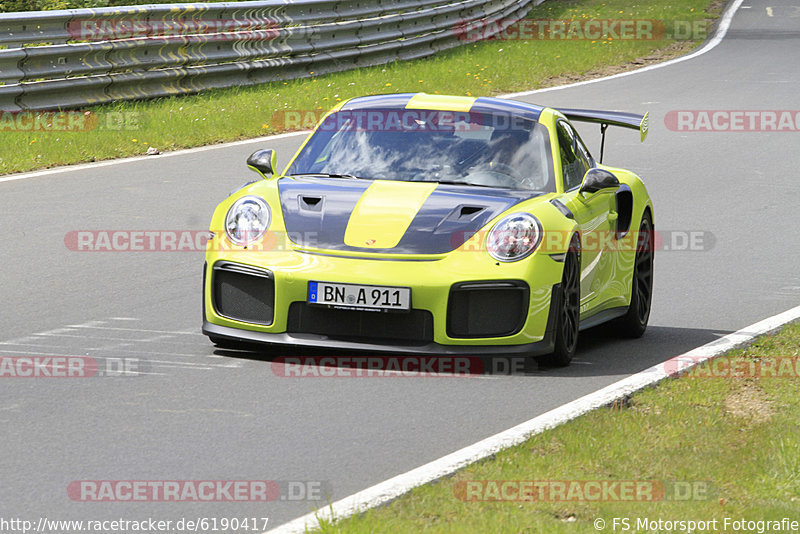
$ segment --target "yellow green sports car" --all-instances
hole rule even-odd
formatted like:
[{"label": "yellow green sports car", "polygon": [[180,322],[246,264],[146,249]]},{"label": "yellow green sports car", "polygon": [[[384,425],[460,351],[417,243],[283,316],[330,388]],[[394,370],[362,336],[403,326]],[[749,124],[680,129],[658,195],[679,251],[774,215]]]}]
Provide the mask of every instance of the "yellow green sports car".
[{"label": "yellow green sports car", "polygon": [[567,365],[575,353],[579,331],[603,323],[629,338],[643,335],[648,321],[652,297],[654,216],[652,202],[640,178],[628,170],[604,166],[593,158],[571,123],[577,121],[599,123],[604,138],[608,125],[637,129],[643,142],[647,132],[647,115],[609,111],[554,109],[511,100],[416,94],[369,95],[340,103],[323,117],[281,174],[273,150],[257,150],[246,163],[261,176],[221,201],[212,218],[204,272],[204,334],[220,347],[256,344],[437,355],[542,355],[553,365]]}]

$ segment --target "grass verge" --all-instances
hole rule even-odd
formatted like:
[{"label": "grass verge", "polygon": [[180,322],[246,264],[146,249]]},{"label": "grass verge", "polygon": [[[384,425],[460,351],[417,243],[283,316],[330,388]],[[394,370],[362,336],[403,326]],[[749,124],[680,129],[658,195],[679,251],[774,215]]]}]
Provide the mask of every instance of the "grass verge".
[{"label": "grass verge", "polygon": [[[697,522],[693,532],[789,532],[798,530],[759,522],[790,520],[800,521],[800,408],[800,323],[794,323],[776,335],[761,337],[747,348],[731,352],[676,379],[668,379],[656,387],[636,393],[626,403],[594,411],[464,469],[453,476],[416,489],[386,506],[334,524],[325,523],[318,532],[329,533],[433,532],[437,533],[490,532],[517,533],[692,532],[690,521]],[[528,500],[502,500],[502,487],[484,481],[538,481]],[[616,492],[596,493],[588,481],[619,481]],[[630,480],[642,484],[632,500],[621,500],[623,489]],[[513,484],[505,488],[512,497],[521,485]],[[565,483],[564,498],[560,498],[558,483]],[[681,526],[666,521],[686,521]],[[698,528],[703,520],[709,528]]]},{"label": "grass verge", "polygon": [[91,108],[93,129],[27,130],[9,122],[8,116],[0,117],[0,175],[61,165],[146,154],[149,146],[165,151],[256,137],[298,128],[282,119],[281,110],[327,110],[338,101],[361,95],[397,92],[424,92],[473,96],[492,95],[556,85],[585,77],[595,77],[684,54],[702,42],[722,8],[723,3],[715,0],[656,0],[631,6],[623,0],[550,0],[528,12],[527,19],[574,20],[654,20],[666,30],[662,39],[558,39],[478,41],[423,59],[320,76],[248,87],[208,91],[201,94],[135,102],[123,102]]}]

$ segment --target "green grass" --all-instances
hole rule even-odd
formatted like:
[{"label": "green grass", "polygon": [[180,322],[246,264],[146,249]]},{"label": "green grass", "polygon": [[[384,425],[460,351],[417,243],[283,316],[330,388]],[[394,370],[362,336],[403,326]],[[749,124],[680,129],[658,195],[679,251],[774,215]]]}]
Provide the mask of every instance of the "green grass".
[{"label": "green grass", "polygon": [[[633,530],[637,520],[718,520],[716,532],[722,532],[723,518],[754,520],[800,519],[800,402],[800,378],[795,377],[708,378],[708,374],[698,373],[662,382],[659,386],[638,392],[622,407],[599,409],[462,470],[450,477],[414,490],[386,506],[334,524],[325,523],[320,533],[394,533],[398,532],[471,533],[558,533],[623,532],[619,524],[612,529],[613,518],[627,518]],[[625,480],[656,481],[670,487],[675,483],[694,483],[698,491],[685,501],[672,498],[648,502],[469,502],[457,498],[456,489],[467,482],[490,480],[584,481],[595,480]],[[800,323],[792,324],[776,335],[759,338],[752,346],[720,357],[734,365],[783,357],[800,358]],[[605,520],[605,528],[595,529],[596,519]],[[729,526],[728,532],[740,531]]]},{"label": "green grass", "polygon": [[[320,76],[257,86],[208,91],[201,94],[135,102],[123,102],[91,108],[101,126],[89,131],[68,132],[8,131],[0,121],[0,175],[60,165],[144,154],[149,146],[165,151],[255,137],[287,130],[282,123],[273,121],[273,113],[279,110],[327,110],[340,100],[368,94],[423,91],[433,93],[478,96],[533,89],[564,82],[576,76],[595,76],[606,72],[609,66],[625,65],[632,67],[642,58],[668,57],[688,51],[703,40],[678,41],[666,38],[659,40],[585,40],[485,41],[465,45],[429,58]],[[630,6],[622,0],[550,1],[531,10],[527,17],[533,19],[652,19],[668,21],[702,21],[718,16],[719,6],[706,13],[710,0],[661,0]]]}]

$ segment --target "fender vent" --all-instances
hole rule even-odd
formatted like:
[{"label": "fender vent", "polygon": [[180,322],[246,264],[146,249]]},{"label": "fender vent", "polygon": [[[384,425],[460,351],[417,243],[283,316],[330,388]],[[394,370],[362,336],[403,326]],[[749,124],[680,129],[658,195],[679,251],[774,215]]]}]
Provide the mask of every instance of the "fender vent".
[{"label": "fender vent", "polygon": [[616,194],[616,209],[618,214],[616,232],[616,238],[620,239],[626,235],[629,231],[632,220],[633,200],[633,196],[631,190],[627,185],[623,184],[618,190]]}]

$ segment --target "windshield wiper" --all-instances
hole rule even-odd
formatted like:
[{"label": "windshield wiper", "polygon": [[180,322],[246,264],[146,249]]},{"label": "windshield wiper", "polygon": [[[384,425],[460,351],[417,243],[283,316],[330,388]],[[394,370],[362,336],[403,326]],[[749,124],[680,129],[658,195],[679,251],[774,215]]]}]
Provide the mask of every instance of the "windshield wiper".
[{"label": "windshield wiper", "polygon": [[485,187],[503,189],[509,189],[509,188],[501,186],[482,184],[475,183],[462,181],[450,180],[424,180],[426,181],[449,185],[462,185],[480,187]]},{"label": "windshield wiper", "polygon": [[339,174],[341,173],[294,173],[287,176],[319,176],[333,178],[359,179],[367,179],[361,177],[350,174],[345,173]]}]

